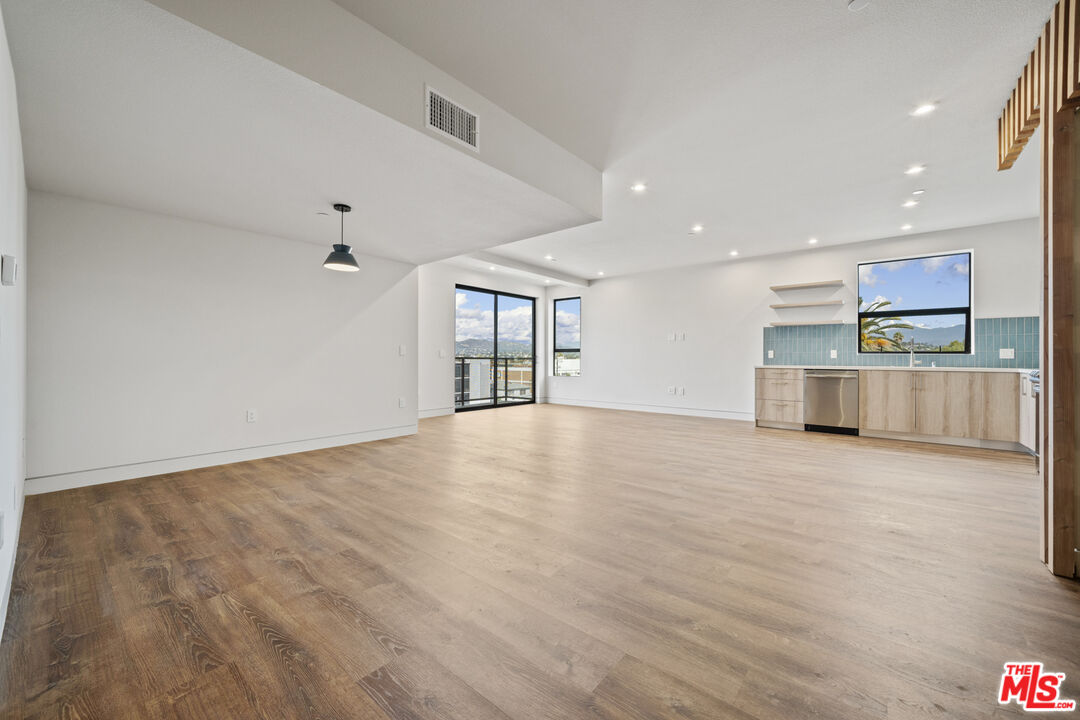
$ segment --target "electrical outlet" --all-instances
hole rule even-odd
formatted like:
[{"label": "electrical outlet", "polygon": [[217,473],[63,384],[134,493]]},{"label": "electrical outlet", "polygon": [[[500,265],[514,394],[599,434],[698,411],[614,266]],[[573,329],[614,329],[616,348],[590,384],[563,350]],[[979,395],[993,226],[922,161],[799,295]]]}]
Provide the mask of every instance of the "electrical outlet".
[{"label": "electrical outlet", "polygon": [[838,355],[836,349],[831,349],[830,352],[830,358],[833,359],[837,359]]},{"label": "electrical outlet", "polygon": [[253,409],[246,410],[246,421],[249,423],[253,423],[257,422],[258,417],[257,410]]},{"label": "electrical outlet", "polygon": [[678,394],[681,396],[685,396],[686,392],[686,390],[684,386],[680,386],[678,389]]},{"label": "electrical outlet", "polygon": [[668,386],[667,390],[668,394],[672,394],[672,395],[676,394],[676,387],[674,386]]},{"label": "electrical outlet", "polygon": [[405,398],[399,398],[398,401],[398,407],[401,408],[405,408],[406,406],[406,402]]},{"label": "electrical outlet", "polygon": [[447,353],[445,349],[440,348],[438,351],[438,357],[441,358],[445,358]]},{"label": "electrical outlet", "polygon": [[1015,355],[1014,348],[999,348],[999,359],[1014,359]]},{"label": "electrical outlet", "polygon": [[768,359],[774,359],[775,355],[773,350],[769,350],[768,349],[767,354]]},{"label": "electrical outlet", "polygon": [[405,356],[406,354],[406,345],[402,344],[400,346],[399,344],[398,352],[399,356]]}]

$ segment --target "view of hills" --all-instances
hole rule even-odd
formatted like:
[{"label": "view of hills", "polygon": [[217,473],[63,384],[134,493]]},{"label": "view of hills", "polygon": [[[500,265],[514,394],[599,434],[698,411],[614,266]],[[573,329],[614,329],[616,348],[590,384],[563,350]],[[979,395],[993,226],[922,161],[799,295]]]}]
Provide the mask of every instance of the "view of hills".
[{"label": "view of hills", "polygon": [[[494,355],[494,341],[484,339],[468,339],[455,342],[455,355],[459,357],[489,357]],[[499,341],[499,357],[532,357],[533,349],[531,343],[503,340]]]},{"label": "view of hills", "polygon": [[[892,339],[898,331],[902,337],[901,344],[904,351],[908,350],[913,339],[916,352],[930,352],[947,348],[952,351],[962,350],[965,337],[965,324],[958,324],[953,326],[945,327],[900,329],[896,331],[886,330],[885,336]],[[883,349],[887,352],[894,352],[898,350],[894,347]]]}]

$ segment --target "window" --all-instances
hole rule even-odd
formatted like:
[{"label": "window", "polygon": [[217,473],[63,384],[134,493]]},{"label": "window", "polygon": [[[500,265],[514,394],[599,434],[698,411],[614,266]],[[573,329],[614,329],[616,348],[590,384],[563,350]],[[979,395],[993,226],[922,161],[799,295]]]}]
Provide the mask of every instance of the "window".
[{"label": "window", "polygon": [[580,376],[580,317],[581,301],[580,297],[569,298],[558,299],[554,301],[554,351],[553,376]]},{"label": "window", "polygon": [[859,353],[907,352],[971,353],[971,282],[972,252],[963,252],[858,264],[859,311]]},{"label": "window", "polygon": [[456,290],[455,373],[455,406],[457,410],[467,410],[533,402],[535,397],[534,298],[467,286],[457,285]]}]

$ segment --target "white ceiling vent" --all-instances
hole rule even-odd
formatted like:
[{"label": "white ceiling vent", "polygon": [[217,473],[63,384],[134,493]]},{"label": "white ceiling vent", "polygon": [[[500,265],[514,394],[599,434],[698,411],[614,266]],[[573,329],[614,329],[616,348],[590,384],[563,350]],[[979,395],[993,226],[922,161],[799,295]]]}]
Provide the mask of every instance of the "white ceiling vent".
[{"label": "white ceiling vent", "polygon": [[426,115],[428,127],[461,143],[477,151],[477,118],[475,114],[447,98],[437,91],[430,87],[426,87]]}]

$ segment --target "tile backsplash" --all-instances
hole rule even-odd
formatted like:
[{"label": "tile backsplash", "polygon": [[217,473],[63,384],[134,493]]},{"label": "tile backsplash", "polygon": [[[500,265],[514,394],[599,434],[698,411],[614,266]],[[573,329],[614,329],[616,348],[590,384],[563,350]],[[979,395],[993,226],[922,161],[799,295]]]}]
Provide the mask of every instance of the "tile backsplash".
[{"label": "tile backsplash", "polygon": [[[857,349],[857,325],[852,323],[796,326],[764,327],[763,363],[767,365],[854,366],[907,366],[909,361],[908,353],[858,354]],[[1009,318],[975,318],[974,323],[974,354],[916,353],[916,358],[924,368],[935,364],[939,367],[1039,368],[1039,317],[1014,317]],[[1001,359],[998,351],[1003,348],[1013,348],[1014,359]],[[837,350],[837,358],[830,358],[830,350]],[[775,357],[768,358],[770,349]]]}]

